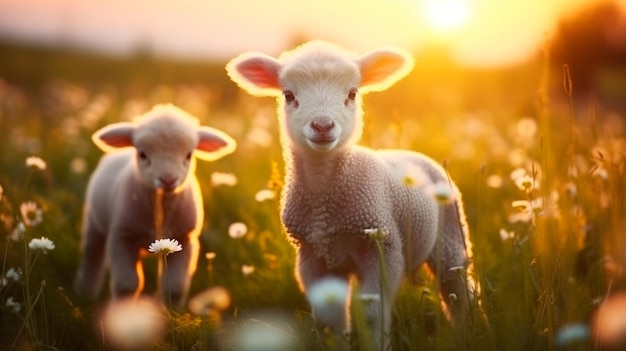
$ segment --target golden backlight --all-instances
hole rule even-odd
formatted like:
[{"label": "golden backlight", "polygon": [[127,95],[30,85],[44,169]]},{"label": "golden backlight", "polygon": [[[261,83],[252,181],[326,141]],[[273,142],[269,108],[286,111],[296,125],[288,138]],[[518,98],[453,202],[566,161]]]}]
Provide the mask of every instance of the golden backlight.
[{"label": "golden backlight", "polygon": [[468,19],[470,11],[467,0],[429,0],[424,3],[423,9],[426,19],[431,26],[439,30],[449,30],[457,28],[463,25]]}]

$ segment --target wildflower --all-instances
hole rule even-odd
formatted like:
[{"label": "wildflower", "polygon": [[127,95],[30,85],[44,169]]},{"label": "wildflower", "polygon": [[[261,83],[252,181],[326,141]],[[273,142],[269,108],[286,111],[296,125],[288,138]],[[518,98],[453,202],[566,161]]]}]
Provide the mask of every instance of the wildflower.
[{"label": "wildflower", "polygon": [[35,156],[31,156],[26,158],[26,166],[32,168],[41,170],[45,170],[47,165],[45,161],[44,161],[40,158]]},{"label": "wildflower", "polygon": [[235,222],[230,225],[228,231],[230,237],[234,239],[237,239],[241,238],[247,234],[247,229],[248,231],[246,224],[241,222]]},{"label": "wildflower", "polygon": [[171,239],[168,238],[164,239],[159,239],[150,244],[147,251],[157,254],[162,254],[166,256],[171,253],[174,253],[182,250],[182,245],[175,239]]},{"label": "wildflower", "polygon": [[520,190],[528,192],[538,188],[538,185],[536,179],[528,175],[524,175],[524,176],[519,177],[514,180],[516,185]]},{"label": "wildflower", "polygon": [[512,231],[508,231],[502,228],[501,228],[499,232],[500,237],[502,241],[506,241],[515,237],[515,233]]},{"label": "wildflower", "polygon": [[42,222],[42,211],[35,202],[30,201],[20,204],[20,211],[23,222],[26,226],[36,226]]},{"label": "wildflower", "polygon": [[436,200],[439,204],[443,205],[451,203],[455,201],[456,195],[453,190],[449,183],[445,182],[438,182],[429,187],[428,191],[432,198]]},{"label": "wildflower", "polygon": [[586,341],[589,337],[589,329],[587,325],[580,323],[572,324],[566,325],[560,328],[557,333],[555,343],[559,348],[563,348],[575,342],[580,341]]},{"label": "wildflower", "polygon": [[511,180],[515,181],[517,179],[522,177],[527,176],[527,171],[523,168],[517,168],[511,172],[510,176]]},{"label": "wildflower", "polygon": [[19,239],[23,236],[26,231],[26,227],[23,222],[20,221],[11,233],[10,235],[9,233],[9,238],[14,241],[20,240]]},{"label": "wildflower", "polygon": [[263,189],[256,193],[255,198],[256,202],[262,202],[268,200],[274,199],[275,197],[275,191],[268,189]]},{"label": "wildflower", "polygon": [[324,309],[330,306],[344,306],[349,294],[349,286],[346,280],[332,277],[330,278],[326,278],[315,283],[306,291],[307,298],[312,306],[317,309]]},{"label": "wildflower", "polygon": [[188,307],[190,311],[196,315],[205,315],[209,314],[213,311],[221,311],[225,310],[230,306],[231,298],[228,290],[220,286],[216,286],[207,289],[193,296],[189,301]]},{"label": "wildflower", "polygon": [[237,184],[237,178],[234,174],[230,173],[217,172],[213,172],[211,175],[211,182],[213,186],[222,186],[220,185],[229,186],[233,186]]},{"label": "wildflower", "polygon": [[421,186],[424,182],[426,178],[422,170],[417,166],[410,163],[406,163],[401,171],[400,177],[403,184],[408,187],[416,187]]},{"label": "wildflower", "polygon": [[117,300],[112,301],[105,309],[102,318],[103,333],[106,340],[112,344],[123,349],[142,349],[151,343],[157,341],[159,336],[163,335],[163,331],[165,326],[165,319],[159,304],[155,301],[151,299],[145,298],[136,299],[132,298]]},{"label": "wildflower", "polygon": [[20,271],[13,268],[11,268],[5,273],[5,277],[14,281],[17,282],[19,281],[21,276],[21,272]]},{"label": "wildflower", "polygon": [[368,228],[364,229],[364,234],[368,236],[371,240],[377,241],[381,241],[384,240],[385,236],[387,235],[387,231],[381,228]]},{"label": "wildflower", "polygon": [[271,350],[276,351],[299,350],[303,348],[298,344],[298,339],[287,330],[267,322],[255,319],[251,319],[244,322],[232,335],[231,344],[229,349],[241,351],[248,351]]},{"label": "wildflower", "polygon": [[28,245],[31,250],[41,250],[45,255],[49,251],[53,250],[55,248],[55,244],[49,239],[45,237],[42,236],[41,238],[34,238],[30,241]]},{"label": "wildflower", "polygon": [[14,313],[19,313],[21,309],[21,304],[14,299],[13,296],[9,296],[6,301],[6,306]]},{"label": "wildflower", "polygon": [[205,254],[206,259],[210,261],[211,260],[215,259],[216,255],[216,253],[214,252],[209,252]]},{"label": "wildflower", "polygon": [[255,267],[252,265],[242,265],[241,270],[245,277],[251,274],[255,271]]},{"label": "wildflower", "polygon": [[512,202],[512,207],[514,208],[515,212],[509,216],[509,222],[512,223],[521,222],[528,223],[534,220],[534,214],[535,214],[533,206],[540,206],[537,200],[532,202],[525,200],[518,200]]},{"label": "wildflower", "polygon": [[600,166],[592,170],[591,174],[594,176],[604,180],[608,180],[609,176],[608,172],[605,167]]}]

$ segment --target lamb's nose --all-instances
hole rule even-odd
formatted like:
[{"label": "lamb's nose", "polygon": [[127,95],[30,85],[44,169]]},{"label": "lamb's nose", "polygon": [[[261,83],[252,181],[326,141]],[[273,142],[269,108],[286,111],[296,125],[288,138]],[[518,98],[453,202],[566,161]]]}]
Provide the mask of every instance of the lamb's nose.
[{"label": "lamb's nose", "polygon": [[177,179],[176,177],[172,176],[163,176],[158,178],[161,185],[161,187],[165,190],[172,190],[176,187]]},{"label": "lamb's nose", "polygon": [[324,121],[320,122],[314,121],[312,122],[311,123],[311,127],[317,132],[322,135],[326,134],[334,128],[334,122],[332,121]]}]

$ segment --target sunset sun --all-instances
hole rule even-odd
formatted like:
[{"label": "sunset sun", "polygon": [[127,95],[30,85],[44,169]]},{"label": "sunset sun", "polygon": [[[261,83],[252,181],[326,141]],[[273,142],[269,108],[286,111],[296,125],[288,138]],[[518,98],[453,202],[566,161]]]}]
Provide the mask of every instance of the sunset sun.
[{"label": "sunset sun", "polygon": [[448,30],[457,28],[463,25],[469,16],[469,10],[467,0],[427,0],[423,7],[424,15],[429,24],[436,29],[441,30]]}]

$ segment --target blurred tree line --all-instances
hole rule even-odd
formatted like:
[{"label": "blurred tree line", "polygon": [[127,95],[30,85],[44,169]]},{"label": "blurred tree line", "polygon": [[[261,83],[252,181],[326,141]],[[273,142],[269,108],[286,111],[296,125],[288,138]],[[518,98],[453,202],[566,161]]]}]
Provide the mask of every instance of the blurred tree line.
[{"label": "blurred tree line", "polygon": [[626,111],[626,17],[625,8],[615,1],[601,1],[593,3],[579,11],[561,19],[550,45],[553,63],[558,66],[568,65],[573,83],[573,93],[575,98],[581,100],[589,100]]}]

